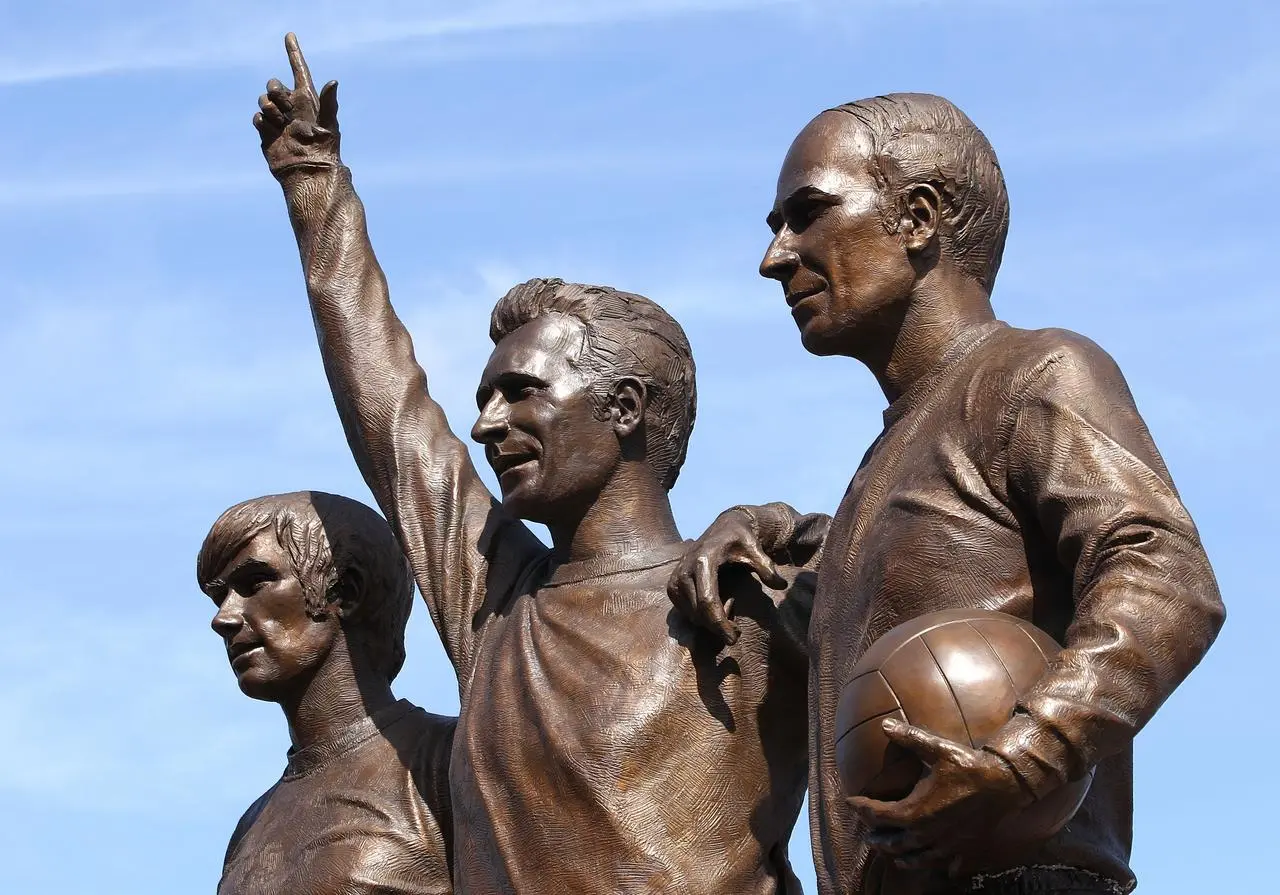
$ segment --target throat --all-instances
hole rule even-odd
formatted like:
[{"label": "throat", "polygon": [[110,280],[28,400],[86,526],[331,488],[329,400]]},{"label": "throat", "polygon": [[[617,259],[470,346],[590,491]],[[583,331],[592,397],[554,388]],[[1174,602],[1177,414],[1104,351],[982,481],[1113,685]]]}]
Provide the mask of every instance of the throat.
[{"label": "throat", "polygon": [[666,491],[656,480],[647,464],[627,475],[629,463],[624,465],[578,520],[570,524],[548,524],[558,562],[579,562],[646,551],[682,542]]}]

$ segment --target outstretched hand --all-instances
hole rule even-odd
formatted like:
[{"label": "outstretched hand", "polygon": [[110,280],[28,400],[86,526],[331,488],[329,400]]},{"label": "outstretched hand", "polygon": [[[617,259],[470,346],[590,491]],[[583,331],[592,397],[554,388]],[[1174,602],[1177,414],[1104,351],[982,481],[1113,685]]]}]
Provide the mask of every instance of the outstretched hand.
[{"label": "outstretched hand", "polygon": [[749,518],[742,512],[728,511],[720,515],[682,558],[673,571],[668,584],[668,594],[676,608],[692,622],[710,631],[728,644],[734,644],[740,635],[738,627],[730,618],[732,611],[732,598],[722,601],[719,589],[719,569],[728,564],[741,564],[754,572],[766,586],[777,589],[786,587],[787,583],[763,549]]},{"label": "outstretched hand", "polygon": [[293,74],[294,86],[291,90],[275,77],[266,83],[266,93],[259,98],[260,110],[252,120],[262,139],[262,150],[273,173],[279,176],[291,168],[301,166],[327,167],[337,164],[339,159],[339,141],[337,81],[329,81],[317,95],[309,69],[294,34],[290,33],[285,36],[285,47]]},{"label": "outstretched hand", "polygon": [[883,722],[883,730],[892,741],[912,751],[926,764],[926,771],[910,793],[900,801],[884,802],[860,796],[849,798],[849,803],[872,829],[867,841],[874,847],[892,856],[900,866],[912,868],[948,866],[965,852],[966,841],[981,837],[1014,811],[1031,803],[1034,798],[1004,759],[994,753],[965,746],[906,723],[893,719]]}]

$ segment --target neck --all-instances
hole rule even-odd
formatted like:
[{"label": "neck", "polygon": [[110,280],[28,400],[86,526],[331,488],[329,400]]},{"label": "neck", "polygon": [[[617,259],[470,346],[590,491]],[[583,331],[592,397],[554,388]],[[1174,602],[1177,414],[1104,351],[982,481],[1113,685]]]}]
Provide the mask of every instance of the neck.
[{"label": "neck", "polygon": [[357,669],[351,660],[345,637],[340,637],[321,667],[301,692],[281,703],[288,723],[292,746],[297,750],[334,739],[352,724],[366,718],[395,701],[388,682],[379,675]]},{"label": "neck", "polygon": [[871,369],[888,401],[892,403],[935,368],[955,340],[969,330],[995,320],[988,294],[974,279],[948,265],[938,265],[916,283],[903,316],[894,331],[886,334],[862,360]]},{"label": "neck", "polygon": [[580,518],[571,523],[548,524],[557,557],[561,562],[575,562],[611,555],[638,551],[678,543],[682,540],[675,523],[667,493],[657,481],[648,462],[632,460],[623,462],[613,477]]}]

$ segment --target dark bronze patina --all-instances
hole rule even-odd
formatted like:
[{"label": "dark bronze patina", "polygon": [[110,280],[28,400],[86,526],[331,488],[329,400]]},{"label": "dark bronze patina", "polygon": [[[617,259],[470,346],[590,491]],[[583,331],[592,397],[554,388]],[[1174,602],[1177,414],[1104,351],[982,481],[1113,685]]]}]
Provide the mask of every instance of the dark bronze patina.
[{"label": "dark bronze patina", "polygon": [[448,765],[456,719],[432,715],[393,695],[390,686],[404,660],[404,632],[412,601],[412,576],[391,530],[373,510],[353,500],[315,491],[258,498],[232,507],[217,520],[204,541],[196,566],[200,585],[218,607],[211,626],[223,639],[241,691],[254,698],[281,704],[292,740],[283,777],[248,809],[234,831],[226,856],[218,895],[374,895],[437,895],[452,892],[449,855],[452,829],[448,792]]},{"label": "dark bronze patina", "polygon": [[[811,827],[821,893],[1046,892],[1126,892],[1135,884],[1130,868],[1133,738],[1207,651],[1225,617],[1216,582],[1196,532],[1115,362],[1092,341],[1066,330],[1018,330],[996,320],[989,298],[1003,251],[1009,208],[999,165],[985,137],[955,106],[938,96],[902,94],[859,101],[821,114],[799,134],[783,163],[769,225],[775,234],[759,270],[779,282],[809,352],[857,358],[873,372],[889,402],[882,433],[865,456],[834,518],[803,517],[781,504],[727,512],[716,521],[672,577],[673,600],[698,618],[708,619],[716,581],[702,571],[757,545],[778,558],[790,550],[823,549],[810,634]],[[1005,726],[980,750],[889,720],[884,731],[932,768],[908,797],[894,803],[843,797],[836,766],[834,728],[838,695],[860,657],[883,633],[922,612],[967,607],[994,609],[1032,622],[1064,646]],[[1096,776],[1081,810],[1063,830],[1013,866],[965,867],[966,842],[1096,766]]]},{"label": "dark bronze patina", "polygon": [[[729,573],[722,585],[733,600],[741,635],[730,645],[709,636],[672,607],[665,588],[673,567],[685,551],[667,497],[683,461],[695,411],[693,362],[684,332],[660,307],[645,298],[609,288],[535,279],[511,290],[492,311],[491,333],[495,346],[477,389],[478,418],[472,431],[498,477],[502,500],[492,497],[428,389],[408,334],[391,308],[385,279],[368,240],[362,205],[340,158],[335,82],[316,93],[293,36],[285,39],[296,81],[293,90],[272,80],[255,119],[269,166],[282,184],[298,243],[326,371],[350,445],[368,485],[397,532],[459,679],[462,705],[451,770],[459,892],[770,893],[797,889],[785,849],[806,788],[805,635],[812,593],[806,575],[766,568],[767,590],[747,573]],[[555,547],[547,549],[520,520],[546,523]]]}]

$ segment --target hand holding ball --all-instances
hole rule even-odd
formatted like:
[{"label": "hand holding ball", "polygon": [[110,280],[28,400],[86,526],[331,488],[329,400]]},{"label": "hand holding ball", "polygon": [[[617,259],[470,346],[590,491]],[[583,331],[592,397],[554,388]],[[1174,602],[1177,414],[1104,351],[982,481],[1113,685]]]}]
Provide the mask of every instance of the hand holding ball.
[{"label": "hand holding ball", "polygon": [[[926,769],[918,757],[886,736],[881,724],[892,717],[978,750],[1011,718],[1018,700],[1041,677],[1060,648],[1044,631],[1015,617],[994,611],[973,609],[936,611],[910,620],[879,638],[859,661],[842,692],[836,719],[836,756],[846,794],[886,801],[900,800],[910,793]],[[1014,854],[1049,838],[1071,819],[1086,795],[1093,773],[1067,784],[1027,807],[1016,811],[980,837],[984,854]]]}]

